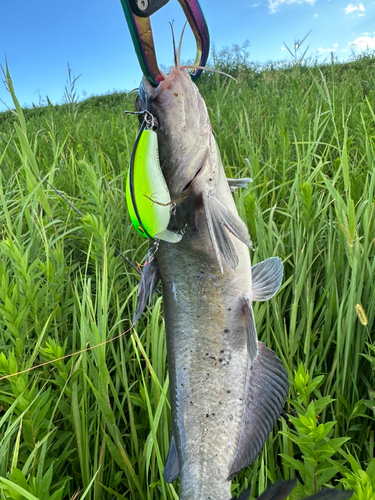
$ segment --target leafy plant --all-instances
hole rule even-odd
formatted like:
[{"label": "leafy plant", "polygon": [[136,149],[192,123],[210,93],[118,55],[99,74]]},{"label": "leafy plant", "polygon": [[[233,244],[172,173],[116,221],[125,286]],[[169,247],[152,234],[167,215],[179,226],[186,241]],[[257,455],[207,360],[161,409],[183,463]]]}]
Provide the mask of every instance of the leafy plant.
[{"label": "leafy plant", "polygon": [[13,466],[12,470],[7,479],[0,477],[0,482],[2,485],[2,491],[4,492],[5,498],[15,500],[61,500],[63,497],[63,493],[65,488],[65,484],[70,478],[66,478],[59,483],[63,485],[51,494],[50,489],[53,476],[53,465],[51,465],[39,482],[34,476],[29,477],[27,481],[24,473],[19,469]]},{"label": "leafy plant", "polygon": [[296,400],[289,401],[296,412],[297,416],[288,416],[295,429],[280,432],[293,442],[299,449],[302,458],[295,458],[289,454],[281,453],[280,455],[287,464],[299,473],[298,492],[301,498],[309,494],[316,493],[338,473],[344,471],[343,462],[333,458],[350,438],[345,437],[333,438],[333,429],[337,421],[319,422],[322,414],[333,399],[327,396],[309,401],[312,395],[324,381],[324,375],[309,380],[309,375],[301,363],[295,372],[294,385],[297,395]]},{"label": "leafy plant", "polygon": [[361,466],[355,458],[349,453],[346,455],[352,470],[344,473],[345,478],[341,480],[342,483],[345,487],[353,489],[355,492],[351,500],[372,500],[375,496],[375,459],[372,459],[364,471]]}]

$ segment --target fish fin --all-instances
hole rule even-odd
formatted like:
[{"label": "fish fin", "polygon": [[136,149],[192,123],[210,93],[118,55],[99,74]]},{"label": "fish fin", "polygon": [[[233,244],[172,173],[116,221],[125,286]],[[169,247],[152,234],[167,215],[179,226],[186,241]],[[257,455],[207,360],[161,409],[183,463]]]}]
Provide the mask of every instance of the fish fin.
[{"label": "fish fin", "polygon": [[182,240],[182,236],[183,235],[175,233],[167,229],[164,230],[154,235],[155,240],[156,239],[160,239],[167,242],[172,243],[176,243]]},{"label": "fish fin", "polygon": [[252,297],[253,301],[264,301],[268,300],[274,296],[280,287],[283,275],[283,267],[282,260],[278,257],[271,257],[253,266],[251,270],[252,276]]},{"label": "fish fin", "polygon": [[252,182],[252,179],[250,178],[240,178],[242,179],[227,178],[228,183],[230,188],[232,192],[239,188],[246,188],[248,184]]},{"label": "fish fin", "polygon": [[313,495],[305,498],[304,500],[345,500],[349,499],[353,495],[354,491],[350,490],[337,490],[326,488],[325,488],[319,492]]},{"label": "fish fin", "polygon": [[258,353],[254,362],[249,362],[246,381],[244,415],[237,449],[230,470],[230,478],[245,467],[249,465],[256,459],[279,416],[284,405],[288,392],[288,376],[282,362],[271,349],[267,348],[264,343],[258,341]]},{"label": "fish fin", "polygon": [[242,311],[245,317],[245,322],[247,334],[247,345],[250,363],[253,363],[256,358],[258,353],[258,349],[257,334],[253,312],[252,307],[250,300],[245,298],[242,305]]},{"label": "fish fin", "polygon": [[163,475],[165,480],[168,484],[173,482],[178,477],[180,473],[180,469],[178,453],[176,445],[174,438],[172,434],[168,453],[164,469]]},{"label": "fish fin", "polygon": [[228,210],[215,196],[209,196],[210,200],[211,200],[212,210],[217,220],[229,231],[237,238],[245,244],[250,247],[252,246],[250,237],[247,226],[237,213],[233,213]]},{"label": "fish fin", "polygon": [[260,495],[257,500],[285,500],[290,493],[295,489],[297,481],[296,479],[289,481],[279,481],[273,484],[269,487],[267,489],[264,493]]},{"label": "fish fin", "polygon": [[251,487],[249,487],[241,493],[238,497],[234,497],[230,500],[249,500],[250,495],[251,491]]},{"label": "fish fin", "polygon": [[240,219],[238,215],[231,213],[215,196],[203,194],[203,200],[210,237],[221,271],[223,272],[221,254],[230,267],[235,270],[238,265],[239,260],[233,244],[227,232],[228,229],[234,236],[247,245],[251,247],[251,240],[245,223]]},{"label": "fish fin", "polygon": [[235,270],[238,265],[239,261],[238,257],[231,240],[220,220],[219,220],[212,204],[212,197],[203,195],[203,200],[209,234],[213,247],[221,272],[223,273],[222,255],[232,270]]},{"label": "fish fin", "polygon": [[138,288],[136,309],[132,320],[132,324],[135,325],[138,321],[144,310],[146,306],[148,298],[152,301],[158,283],[160,279],[160,273],[155,259],[151,259],[144,267],[141,275],[141,279]]}]

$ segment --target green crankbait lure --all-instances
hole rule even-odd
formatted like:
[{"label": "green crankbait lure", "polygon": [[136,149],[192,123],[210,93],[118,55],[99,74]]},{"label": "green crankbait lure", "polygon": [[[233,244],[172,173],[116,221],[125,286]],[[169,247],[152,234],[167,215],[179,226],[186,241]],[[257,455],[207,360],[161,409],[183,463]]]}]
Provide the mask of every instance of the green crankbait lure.
[{"label": "green crankbait lure", "polygon": [[136,230],[145,237],[163,240],[172,243],[180,242],[182,236],[167,229],[171,215],[171,200],[169,191],[160,166],[158,152],[157,134],[153,129],[156,122],[154,117],[147,111],[145,117],[134,146],[126,183],[126,201],[131,220]]}]

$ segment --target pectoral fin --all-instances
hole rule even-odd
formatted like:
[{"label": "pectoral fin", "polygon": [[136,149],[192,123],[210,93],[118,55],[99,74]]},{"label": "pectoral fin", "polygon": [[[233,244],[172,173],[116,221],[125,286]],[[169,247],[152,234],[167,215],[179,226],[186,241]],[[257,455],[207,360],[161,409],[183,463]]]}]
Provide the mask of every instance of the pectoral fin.
[{"label": "pectoral fin", "polygon": [[230,477],[252,463],[260,452],[278,417],[285,403],[288,391],[288,376],[283,364],[273,351],[269,349],[262,343],[258,341],[258,353],[254,362],[249,362],[246,384],[245,403],[242,427],[236,452],[230,471]]},{"label": "pectoral fin", "polygon": [[163,475],[166,483],[172,483],[179,476],[180,472],[180,468],[177,447],[176,449],[176,444],[172,433],[171,438],[170,445],[166,462]]},{"label": "pectoral fin", "polygon": [[251,270],[252,274],[252,291],[253,295],[252,297],[253,301],[264,301],[268,300],[275,295],[281,284],[283,273],[283,265],[281,259],[277,257],[271,257],[253,266]]},{"label": "pectoral fin", "polygon": [[239,261],[238,257],[227,231],[231,232],[237,238],[248,246],[251,246],[251,240],[245,223],[240,219],[238,215],[230,212],[215,196],[203,194],[203,200],[204,206],[210,238],[221,270],[223,273],[222,259],[222,255],[230,267],[235,270]]},{"label": "pectoral fin", "polygon": [[154,294],[156,290],[157,285],[160,279],[160,275],[158,266],[155,259],[151,259],[144,267],[141,275],[141,279],[138,287],[137,298],[137,303],[135,312],[132,320],[132,324],[135,325],[138,321],[144,310],[146,306],[148,299],[152,300]]},{"label": "pectoral fin", "polygon": [[257,500],[285,500],[290,493],[295,489],[297,481],[295,479],[290,481],[279,481],[273,484],[269,487],[267,489]]}]

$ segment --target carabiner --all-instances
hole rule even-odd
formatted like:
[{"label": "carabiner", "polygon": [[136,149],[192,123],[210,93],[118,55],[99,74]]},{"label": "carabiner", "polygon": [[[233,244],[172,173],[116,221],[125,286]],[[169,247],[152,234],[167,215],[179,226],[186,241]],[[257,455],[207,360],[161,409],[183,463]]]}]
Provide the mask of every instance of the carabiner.
[{"label": "carabiner", "polygon": [[[158,10],[168,3],[169,0],[121,0],[122,6],[139,62],[143,73],[147,79],[152,85],[156,86],[165,79],[165,75],[161,71],[158,66],[150,21],[149,17]],[[209,55],[210,38],[207,24],[198,0],[178,0],[185,14],[196,40],[197,51],[194,65],[199,66],[205,66]],[[201,73],[203,69],[196,69],[191,75],[192,80],[195,81]]]}]

